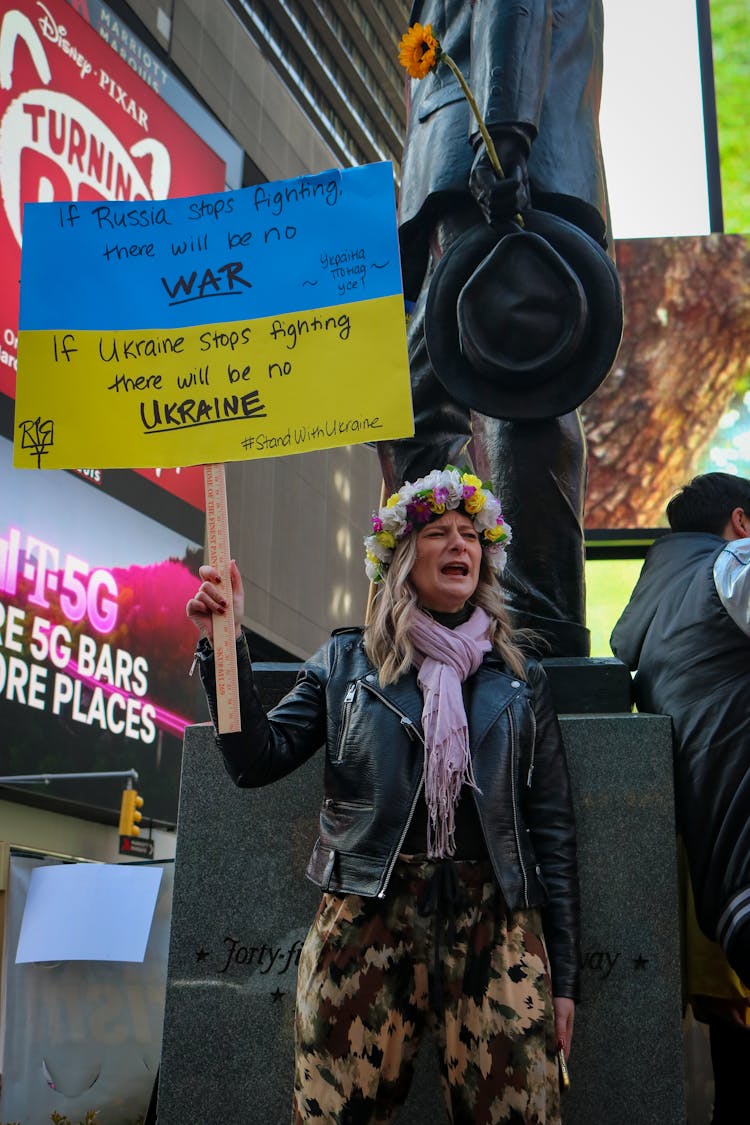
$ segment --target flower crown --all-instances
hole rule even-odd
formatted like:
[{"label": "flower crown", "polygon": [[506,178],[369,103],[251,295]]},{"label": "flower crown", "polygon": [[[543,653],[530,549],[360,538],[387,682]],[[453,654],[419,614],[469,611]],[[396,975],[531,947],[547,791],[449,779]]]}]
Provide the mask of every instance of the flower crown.
[{"label": "flower crown", "polygon": [[438,518],[447,511],[461,508],[472,520],[479,534],[485,556],[498,574],[502,573],[506,562],[505,546],[512,540],[511,528],[503,519],[500,501],[491,490],[491,482],[483,482],[467,470],[448,465],[442,470],[435,470],[413,482],[406,482],[372,518],[373,534],[365,538],[367,576],[374,584],[382,581],[391,562],[396,544],[415,529]]}]

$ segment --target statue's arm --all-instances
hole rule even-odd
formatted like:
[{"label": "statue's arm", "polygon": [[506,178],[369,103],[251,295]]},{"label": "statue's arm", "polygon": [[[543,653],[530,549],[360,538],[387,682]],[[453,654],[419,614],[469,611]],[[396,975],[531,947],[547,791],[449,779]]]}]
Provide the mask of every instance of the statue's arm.
[{"label": "statue's arm", "polygon": [[[485,122],[492,135],[505,129],[518,127],[533,141],[539,126],[552,38],[552,0],[527,0],[523,3],[503,0],[474,0],[471,30],[471,87]],[[471,129],[472,141],[476,149],[480,140],[478,127],[472,119]]]}]

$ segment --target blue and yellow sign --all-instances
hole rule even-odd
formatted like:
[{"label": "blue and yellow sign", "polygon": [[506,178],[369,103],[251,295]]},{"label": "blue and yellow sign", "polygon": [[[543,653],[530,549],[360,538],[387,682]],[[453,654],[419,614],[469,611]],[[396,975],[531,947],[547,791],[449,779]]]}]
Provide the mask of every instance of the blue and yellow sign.
[{"label": "blue and yellow sign", "polygon": [[413,434],[413,426],[391,164],[383,163],[215,194],[162,201],[46,203],[25,206],[14,463],[18,467],[164,467],[281,455]]}]

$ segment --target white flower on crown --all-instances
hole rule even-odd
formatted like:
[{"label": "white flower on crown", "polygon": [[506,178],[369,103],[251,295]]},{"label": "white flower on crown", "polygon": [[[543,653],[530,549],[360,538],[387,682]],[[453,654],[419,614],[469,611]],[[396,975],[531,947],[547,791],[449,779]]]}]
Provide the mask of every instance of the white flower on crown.
[{"label": "white flower on crown", "polygon": [[365,569],[368,580],[373,583],[377,583],[382,580],[383,576],[380,565],[377,563],[373,563],[369,557],[367,557],[365,563]]},{"label": "white flower on crown", "polygon": [[502,518],[502,511],[500,503],[494,495],[487,489],[482,490],[485,499],[485,503],[483,508],[477,515],[475,519],[475,525],[480,532],[496,526],[498,522],[498,518]]},{"label": "white flower on crown", "polygon": [[443,486],[448,489],[448,494],[447,507],[451,510],[458,508],[463,499],[463,485],[460,473],[457,469],[452,469],[447,472],[447,480],[443,482]]},{"label": "white flower on crown", "polygon": [[393,506],[380,509],[379,515],[382,523],[383,530],[391,532],[398,539],[402,536],[407,523],[407,510],[405,501],[401,501]]}]

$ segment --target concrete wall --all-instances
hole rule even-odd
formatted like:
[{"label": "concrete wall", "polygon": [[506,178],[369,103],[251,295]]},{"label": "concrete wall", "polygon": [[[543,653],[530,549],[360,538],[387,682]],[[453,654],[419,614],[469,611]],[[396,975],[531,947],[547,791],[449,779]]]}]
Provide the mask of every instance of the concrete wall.
[{"label": "concrete wall", "polygon": [[362,538],[369,530],[369,514],[379,504],[380,472],[376,452],[364,447],[348,447],[336,450],[228,466],[227,485],[232,545],[246,584],[246,624],[298,656],[309,656],[325,639],[332,628],[363,621],[368,586],[364,572]]}]

